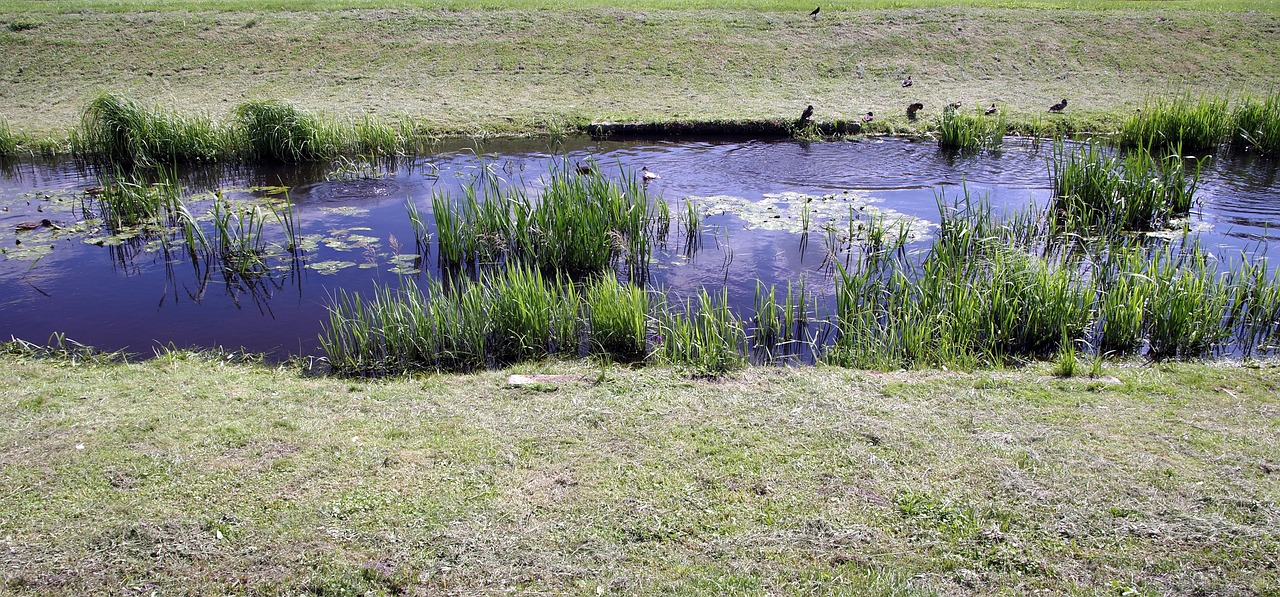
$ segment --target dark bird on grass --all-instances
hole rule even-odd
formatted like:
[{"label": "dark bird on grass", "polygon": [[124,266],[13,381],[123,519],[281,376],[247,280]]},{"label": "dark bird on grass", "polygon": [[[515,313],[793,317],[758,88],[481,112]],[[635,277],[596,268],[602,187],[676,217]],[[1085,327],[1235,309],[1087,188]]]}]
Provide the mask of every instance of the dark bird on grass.
[{"label": "dark bird on grass", "polygon": [[1052,104],[1049,108],[1049,112],[1060,113],[1064,110],[1067,105],[1067,99],[1063,98],[1059,103]]},{"label": "dark bird on grass", "polygon": [[914,84],[913,83],[912,77],[909,75],[902,81],[901,86],[905,88],[910,87]]},{"label": "dark bird on grass", "polygon": [[806,122],[812,117],[814,112],[814,108],[812,105],[808,105],[806,109],[802,113],[799,121]]},{"label": "dark bird on grass", "polygon": [[994,102],[991,106],[984,110],[984,115],[990,115],[995,114],[998,110]]},{"label": "dark bird on grass", "polygon": [[30,231],[45,227],[55,229],[61,228],[48,219],[43,219],[38,222],[32,221],[18,223],[15,227],[17,231]]},{"label": "dark bird on grass", "polygon": [[869,123],[873,121],[874,117],[873,112],[869,111],[861,117],[862,122]]},{"label": "dark bird on grass", "polygon": [[962,102],[957,101],[948,105],[944,107],[944,112],[954,112],[962,107]]},{"label": "dark bird on grass", "polygon": [[812,16],[816,16],[819,14],[820,10],[820,6],[818,6],[808,15]]},{"label": "dark bird on grass", "polygon": [[917,102],[911,104],[907,106],[906,111],[907,118],[910,120],[916,120],[917,116],[916,115],[917,112],[923,109],[924,106],[923,103]]},{"label": "dark bird on grass", "polygon": [[646,165],[645,167],[642,167],[641,174],[643,180],[648,181],[655,180],[661,178],[660,175],[655,172],[648,170]]}]

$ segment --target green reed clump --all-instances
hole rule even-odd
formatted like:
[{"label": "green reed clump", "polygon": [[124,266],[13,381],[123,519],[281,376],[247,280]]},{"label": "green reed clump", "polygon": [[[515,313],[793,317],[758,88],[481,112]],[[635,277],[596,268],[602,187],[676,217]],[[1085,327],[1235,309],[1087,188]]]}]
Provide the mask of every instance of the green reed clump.
[{"label": "green reed clump", "polygon": [[99,184],[95,192],[85,195],[81,202],[81,210],[85,217],[100,219],[107,230],[114,234],[118,234],[126,230],[140,227],[159,228],[168,224],[181,204],[181,188],[177,181],[176,173],[171,170],[161,169],[155,173],[134,170],[127,173],[117,168],[112,173],[99,178]]},{"label": "green reed clump", "polygon": [[99,96],[90,103],[83,115],[78,139],[83,152],[95,153],[116,164],[147,166],[224,158],[233,152],[233,133],[206,116],[190,116],[154,108],[147,108],[124,96],[107,93]]},{"label": "green reed clump", "polygon": [[1167,228],[1173,218],[1187,215],[1193,203],[1199,177],[1200,160],[1194,160],[1189,168],[1175,147],[1173,154],[1158,156],[1141,147],[1128,151],[1122,156],[1111,153],[1092,143],[1070,150],[1058,142],[1050,166],[1054,189],[1052,216],[1056,229],[1063,232],[1088,232],[1112,234],[1124,231],[1148,231]]},{"label": "green reed clump", "polygon": [[267,216],[259,206],[244,204],[235,204],[223,198],[220,192],[215,196],[211,209],[213,232],[209,239],[212,243],[212,251],[217,256],[224,271],[243,277],[251,277],[266,273],[268,268],[265,258],[267,247],[264,232]]},{"label": "green reed clump", "polygon": [[281,101],[269,100],[242,103],[234,111],[246,153],[253,159],[287,163],[331,159],[335,158],[349,145],[344,138],[343,130],[332,121],[303,111],[295,106]]},{"label": "green reed clump", "polygon": [[0,157],[10,157],[16,155],[20,144],[19,136],[12,131],[7,121],[0,119]]},{"label": "green reed clump", "polygon": [[1033,255],[1013,240],[1026,232],[1020,229],[1022,218],[1013,218],[1014,226],[993,217],[985,201],[973,202],[966,193],[963,202],[940,206],[941,223],[937,242],[924,260],[917,260],[900,251],[889,258],[866,259],[855,268],[838,268],[836,299],[837,340],[824,356],[825,361],[846,366],[886,368],[941,365],[970,367],[1028,357],[1040,358],[1055,353],[1064,341],[1082,338],[1090,318],[1091,285],[1077,276],[1077,267],[1063,254]]},{"label": "green reed clump", "polygon": [[1232,118],[1228,110],[1228,101],[1224,98],[1193,98],[1188,94],[1173,99],[1163,98],[1147,102],[1142,109],[1132,115],[1122,123],[1119,138],[1121,147],[1170,148],[1179,147],[1188,151],[1197,151],[1211,149],[1227,141],[1231,133]]},{"label": "green reed clump", "polygon": [[501,188],[496,180],[490,179],[470,186],[459,199],[439,193],[432,198],[440,259],[447,265],[479,264],[510,260],[532,263],[543,269],[555,269],[574,275],[603,271],[622,257],[635,264],[647,263],[650,252],[649,239],[668,230],[670,217],[661,200],[651,200],[643,186],[632,176],[620,182],[607,179],[600,174],[580,175],[554,170],[538,197],[533,197],[522,187]]},{"label": "green reed clump", "polygon": [[934,120],[940,146],[946,148],[969,149],[992,148],[997,147],[1001,144],[1006,128],[1003,112],[993,115],[987,115],[957,110],[945,110]]},{"label": "green reed clump", "polygon": [[1280,155],[1280,91],[1274,91],[1261,100],[1247,98],[1240,102],[1232,113],[1232,144],[1237,147],[1246,149],[1270,156]]},{"label": "green reed clump", "polygon": [[580,302],[573,284],[560,281],[549,282],[536,267],[516,265],[489,276],[484,280],[490,292],[487,313],[490,319],[489,355],[498,363],[510,363],[542,357],[555,351],[576,352],[580,327],[577,309]]},{"label": "green reed clump", "polygon": [[1229,291],[1204,253],[1197,248],[1174,257],[1166,257],[1151,264],[1147,270],[1155,283],[1147,315],[1148,355],[1152,359],[1184,358],[1201,358],[1209,356],[1230,333],[1226,309]]},{"label": "green reed clump", "polygon": [[378,287],[367,301],[357,293],[340,292],[329,307],[329,319],[319,339],[333,370],[347,374],[383,374],[422,370],[465,371],[556,354],[576,354],[584,328],[578,311],[583,301],[575,286],[564,278],[546,279],[536,267],[519,266],[488,274],[475,281],[465,278],[450,282],[434,278],[423,293],[411,279],[405,278],[399,291]]},{"label": "green reed clump", "polygon": [[1228,325],[1235,331],[1235,344],[1245,356],[1249,356],[1259,349],[1265,352],[1276,350],[1280,332],[1280,278],[1270,274],[1267,260],[1263,259],[1253,262],[1245,261],[1231,268],[1224,282],[1228,294],[1227,301]]},{"label": "green reed clump", "polygon": [[647,334],[650,308],[648,293],[633,284],[621,284],[613,272],[609,272],[587,285],[583,293],[586,305],[587,327],[592,348],[625,360],[639,360],[647,354]]},{"label": "green reed clump", "polygon": [[742,323],[733,315],[728,306],[727,289],[714,298],[703,288],[697,296],[696,306],[693,300],[686,301],[683,311],[677,311],[664,302],[658,310],[658,326],[660,338],[659,356],[667,363],[688,367],[701,374],[719,375],[746,365],[745,350],[745,336]]}]

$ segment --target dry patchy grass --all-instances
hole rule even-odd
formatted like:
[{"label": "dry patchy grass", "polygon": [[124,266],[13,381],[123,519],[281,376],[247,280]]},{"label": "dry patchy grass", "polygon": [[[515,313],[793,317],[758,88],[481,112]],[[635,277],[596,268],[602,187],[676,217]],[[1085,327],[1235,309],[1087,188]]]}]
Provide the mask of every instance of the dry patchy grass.
[{"label": "dry patchy grass", "polygon": [[[59,361],[4,356],[0,443],[0,554],[6,591],[22,594],[165,593],[476,594],[518,590],[559,593],[682,593],[956,594],[1007,591],[1269,594],[1280,579],[1276,531],[1280,518],[1280,412],[1275,369],[1187,365],[1108,368],[1115,380],[1045,379],[1033,372],[868,374],[841,370],[756,368],[718,381],[690,380],[665,369],[610,370],[601,383],[564,381],[527,387],[506,386],[506,372],[375,381],[301,377],[295,371],[172,356],[140,364],[71,366]],[[595,375],[589,366],[568,363],[520,367],[519,372]]]},{"label": "dry patchy grass", "polygon": [[[1071,99],[1068,118],[1108,122],[1140,105],[1147,96],[1175,90],[1210,96],[1264,91],[1276,85],[1273,57],[1280,53],[1280,17],[1268,12],[1098,11],[942,7],[889,10],[830,10],[817,19],[791,12],[626,9],[450,11],[419,8],[306,12],[149,12],[0,15],[5,22],[39,22],[37,27],[0,30],[0,50],[7,58],[0,70],[0,117],[25,135],[67,130],[92,98],[104,91],[122,92],[149,103],[225,117],[230,107],[247,100],[286,99],[308,108],[344,115],[365,113],[420,116],[443,133],[481,134],[554,130],[592,120],[701,120],[796,117],[805,105],[814,104],[819,120],[851,118],[874,109],[880,127],[906,127],[904,107],[915,100],[926,104],[925,117],[955,100],[978,106],[998,102],[1014,123],[1050,122],[1044,110],[1063,96]],[[897,84],[906,73],[917,83],[906,90]]]}]

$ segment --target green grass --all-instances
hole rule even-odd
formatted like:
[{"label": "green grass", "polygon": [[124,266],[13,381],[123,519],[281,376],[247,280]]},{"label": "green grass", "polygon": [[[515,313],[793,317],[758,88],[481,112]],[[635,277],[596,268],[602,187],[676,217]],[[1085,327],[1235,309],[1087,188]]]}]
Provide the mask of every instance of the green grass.
[{"label": "green grass", "polygon": [[[449,6],[455,10],[407,7],[347,11],[273,10],[175,10],[108,12],[43,12],[29,19],[43,22],[36,29],[0,35],[0,47],[12,65],[0,80],[0,114],[18,132],[39,137],[67,135],[86,105],[105,90],[127,94],[142,104],[175,106],[190,114],[227,115],[233,106],[272,98],[344,121],[359,121],[368,113],[389,124],[408,118],[435,134],[554,133],[591,121],[793,121],[806,104],[816,105],[815,122],[850,121],[871,109],[877,114],[876,131],[921,130],[948,103],[1003,106],[1010,129],[1113,131],[1144,98],[1170,93],[1169,73],[1188,73],[1177,81],[1177,90],[1200,98],[1276,87],[1269,58],[1280,52],[1280,41],[1265,34],[1275,10],[1204,12],[1127,3],[1129,10],[1091,11],[1085,3],[1058,10],[944,4],[890,9],[825,7],[819,19],[808,18],[809,5],[779,5],[780,11],[760,11],[748,4],[728,4],[705,10],[639,10],[639,4],[569,10]],[[907,123],[902,108],[915,100],[926,104],[920,123]],[[1070,95],[1068,114],[1047,118],[1045,106]],[[904,74],[914,74],[917,85],[906,90],[897,85]],[[877,34],[847,36],[851,27]]]},{"label": "green grass", "polygon": [[[68,0],[16,0],[10,9],[16,12],[55,13],[86,10],[114,12],[196,10],[245,11],[330,11],[337,10],[416,7],[458,10],[480,10],[492,8],[494,3],[484,0],[416,0],[408,2],[384,0],[275,0],[268,2],[248,2],[244,0],[129,0],[89,0],[85,2],[72,2]],[[1060,8],[1095,10],[1185,10],[1189,8],[1204,12],[1251,10],[1275,12],[1274,4],[1265,0],[1238,0],[1202,2],[1190,7],[1185,2],[1152,0],[1135,3],[1131,0],[872,0],[865,2],[838,2],[823,4],[822,9],[827,13],[853,9],[877,9],[952,6],[1019,8]],[[606,8],[678,10],[734,9],[775,12],[811,10],[811,2],[795,0],[525,0],[508,0],[502,3],[502,8],[532,10],[582,8]]]},{"label": "green grass", "polygon": [[623,260],[633,267],[642,267],[649,261],[651,239],[664,237],[669,230],[670,216],[665,201],[650,196],[634,172],[621,172],[618,178],[607,177],[596,171],[586,175],[557,168],[538,198],[532,197],[522,185],[503,186],[495,177],[487,176],[468,187],[460,197],[437,193],[432,200],[438,251],[443,263],[450,267],[488,265],[509,261],[530,264],[576,276],[601,272]]},{"label": "green grass", "polygon": [[190,116],[178,112],[146,107],[125,96],[110,93],[98,96],[85,108],[79,140],[84,144],[82,152],[100,155],[111,162],[128,166],[151,166],[184,162],[211,160],[225,157],[230,153],[232,132],[206,116]]},{"label": "green grass", "polygon": [[1071,233],[1116,234],[1126,231],[1147,231],[1167,229],[1176,218],[1186,217],[1193,204],[1199,177],[1200,159],[1182,156],[1180,148],[1175,146],[1167,155],[1154,153],[1143,146],[1123,152],[1114,152],[1091,142],[1071,149],[1059,141],[1050,162],[1051,175],[1054,186],[1054,197],[1051,209],[1053,221],[1058,230]]},{"label": "green grass", "polygon": [[81,198],[80,210],[86,219],[97,221],[111,234],[126,234],[132,231],[161,235],[172,222],[181,204],[182,189],[173,170],[160,169],[154,173],[136,170],[127,173],[119,169],[99,178],[98,190]]},{"label": "green grass", "polygon": [[1006,128],[1003,112],[992,115],[960,110],[945,110],[935,119],[935,124],[939,145],[945,148],[968,149],[995,148],[1001,144]]},{"label": "green grass", "polygon": [[1230,139],[1232,130],[1232,115],[1229,111],[1227,99],[1220,97],[1204,97],[1194,98],[1189,94],[1168,98],[1149,99],[1140,111],[1130,116],[1121,127],[1119,141],[1122,147],[1143,147],[1151,149],[1166,149],[1181,148],[1187,151],[1198,151],[1211,150]]},{"label": "green grass", "polygon": [[[141,587],[162,594],[343,594],[486,593],[747,595],[772,594],[973,595],[1045,591],[1051,594],[1265,594],[1277,584],[1276,458],[1274,368],[1212,365],[1108,365],[1099,378],[1050,379],[1050,366],[964,375],[938,371],[880,374],[813,368],[754,368],[714,382],[655,367],[640,370],[554,362],[470,375],[433,375],[365,381],[304,375],[292,367],[238,364],[235,355],[168,352],[145,363],[109,364],[19,356],[7,345],[2,364],[0,485],[0,538],[4,549],[1,592],[16,595],[127,594]],[[552,375],[535,387],[505,384],[515,374]]]},{"label": "green grass", "polygon": [[1233,112],[1233,131],[1231,141],[1234,146],[1263,154],[1272,156],[1280,154],[1280,92],[1272,92],[1263,99],[1247,98],[1238,103]]}]

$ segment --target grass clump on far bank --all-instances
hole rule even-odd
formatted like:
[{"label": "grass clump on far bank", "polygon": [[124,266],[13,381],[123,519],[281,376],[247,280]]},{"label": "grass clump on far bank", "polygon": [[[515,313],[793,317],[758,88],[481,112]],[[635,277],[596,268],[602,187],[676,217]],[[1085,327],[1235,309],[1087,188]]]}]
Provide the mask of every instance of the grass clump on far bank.
[{"label": "grass clump on far bank", "polygon": [[193,116],[142,106],[133,100],[121,95],[108,93],[99,96],[90,103],[83,114],[80,141],[82,151],[96,153],[113,163],[128,166],[149,166],[224,158],[233,153],[233,134],[229,129],[216,123],[208,116]]},{"label": "grass clump on far bank", "polygon": [[946,109],[936,118],[935,125],[940,146],[945,148],[966,149],[993,148],[998,147],[1002,141],[1006,127],[1003,111],[993,115],[987,115],[953,109]]},{"label": "grass clump on far bank", "polygon": [[1271,156],[1280,155],[1280,92],[1273,92],[1261,100],[1247,98],[1241,101],[1233,112],[1233,127],[1232,142],[1234,146]]},{"label": "grass clump on far bank", "polygon": [[1232,116],[1228,109],[1228,101],[1224,98],[1193,98],[1188,94],[1173,98],[1162,98],[1147,102],[1142,109],[1125,120],[1121,127],[1119,140],[1122,147],[1137,147],[1170,149],[1179,147],[1187,151],[1197,151],[1210,150],[1228,140],[1232,126]]},{"label": "grass clump on far bank", "polygon": [[1176,145],[1168,155],[1156,155],[1143,146],[1118,155],[1092,143],[1069,150],[1064,143],[1058,143],[1050,163],[1054,192],[1051,217],[1060,231],[1068,232],[1117,233],[1127,231],[1152,231],[1166,228],[1174,218],[1186,216],[1193,204],[1199,176],[1199,161],[1192,158],[1194,165],[1189,168]]},{"label": "grass clump on far bank", "polygon": [[240,104],[234,111],[248,156],[254,159],[287,163],[331,159],[337,156],[343,144],[340,131],[332,122],[305,112],[288,103],[277,101],[259,101]]}]

